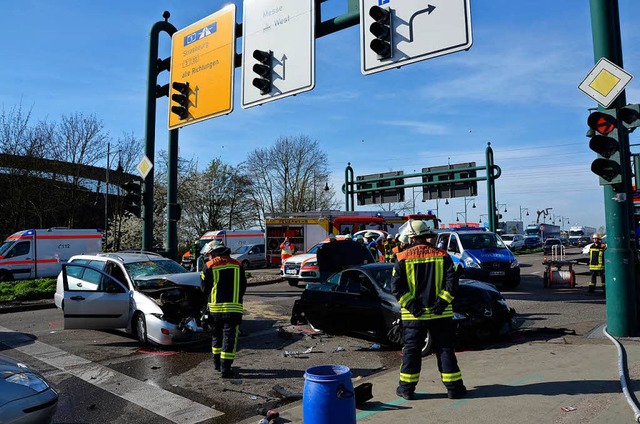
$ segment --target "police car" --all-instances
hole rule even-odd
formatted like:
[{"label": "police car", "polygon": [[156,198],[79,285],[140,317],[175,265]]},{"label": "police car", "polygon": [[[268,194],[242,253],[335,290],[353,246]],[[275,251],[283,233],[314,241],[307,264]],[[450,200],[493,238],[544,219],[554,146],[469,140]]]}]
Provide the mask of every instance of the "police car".
[{"label": "police car", "polygon": [[510,250],[495,233],[480,228],[478,229],[455,229],[439,232],[437,238],[436,245],[446,250],[452,258],[454,264],[462,267],[464,277],[500,285],[508,289],[512,289],[518,286],[520,282],[520,267],[518,261]]}]

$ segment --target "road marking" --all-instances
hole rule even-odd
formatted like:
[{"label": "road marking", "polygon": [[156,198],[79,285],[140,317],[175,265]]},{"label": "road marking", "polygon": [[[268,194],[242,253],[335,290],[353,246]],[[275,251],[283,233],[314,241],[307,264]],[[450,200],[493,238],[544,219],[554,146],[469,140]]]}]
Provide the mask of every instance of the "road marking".
[{"label": "road marking", "polygon": [[165,418],[175,423],[187,424],[196,423],[223,415],[223,413],[150,384],[145,383],[99,364],[94,363],[84,358],[71,354],[56,347],[34,340],[23,334],[7,328],[0,326],[0,332],[4,332],[1,344],[26,354],[124,399]]}]

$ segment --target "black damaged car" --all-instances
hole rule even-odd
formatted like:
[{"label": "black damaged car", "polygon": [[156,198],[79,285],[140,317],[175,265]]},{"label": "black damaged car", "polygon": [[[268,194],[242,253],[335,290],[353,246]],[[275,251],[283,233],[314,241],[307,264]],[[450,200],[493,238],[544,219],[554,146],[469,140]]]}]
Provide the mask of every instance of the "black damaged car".
[{"label": "black damaged car", "polygon": [[[380,341],[400,344],[400,306],[392,294],[390,285],[393,264],[379,263],[368,263],[348,267],[332,275],[320,284],[308,285],[294,305],[291,320],[292,324],[308,324],[314,328],[328,333],[357,334]],[[477,341],[486,341],[505,336],[511,331],[515,324],[516,314],[496,287],[490,283],[461,279],[458,292],[453,302],[454,318],[456,325],[456,337],[459,344]],[[329,260],[336,256],[328,251],[332,248],[328,243],[326,252],[318,251],[318,267],[337,268]],[[431,338],[427,337],[423,351],[424,356],[431,350]],[[341,253],[341,264],[347,263],[345,249]],[[358,263],[363,258],[357,253]]]}]

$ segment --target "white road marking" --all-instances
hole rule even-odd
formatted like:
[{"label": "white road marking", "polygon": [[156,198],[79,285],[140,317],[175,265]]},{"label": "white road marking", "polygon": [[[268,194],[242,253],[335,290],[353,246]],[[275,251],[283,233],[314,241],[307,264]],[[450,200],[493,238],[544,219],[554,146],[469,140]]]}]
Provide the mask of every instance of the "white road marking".
[{"label": "white road marking", "polygon": [[71,354],[56,347],[34,340],[19,332],[0,326],[0,332],[4,332],[2,344],[26,354],[85,381],[165,418],[175,423],[181,423],[185,424],[196,423],[223,415],[223,413],[150,384],[138,380],[99,364],[94,363],[84,358]]}]

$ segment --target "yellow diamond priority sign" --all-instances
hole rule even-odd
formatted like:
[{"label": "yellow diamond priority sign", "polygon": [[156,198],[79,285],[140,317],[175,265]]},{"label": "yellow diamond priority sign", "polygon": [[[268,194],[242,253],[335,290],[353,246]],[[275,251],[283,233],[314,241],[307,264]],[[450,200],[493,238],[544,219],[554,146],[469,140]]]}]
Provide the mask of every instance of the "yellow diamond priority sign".
[{"label": "yellow diamond priority sign", "polygon": [[605,108],[608,108],[623,90],[633,77],[624,70],[605,58],[601,58],[587,76],[578,87],[579,89],[592,98]]},{"label": "yellow diamond priority sign", "polygon": [[173,34],[172,40],[169,94],[169,113],[168,128],[173,129],[221,115],[230,113],[233,109],[233,84],[235,53],[236,8],[234,4],[229,4],[217,12]]}]

